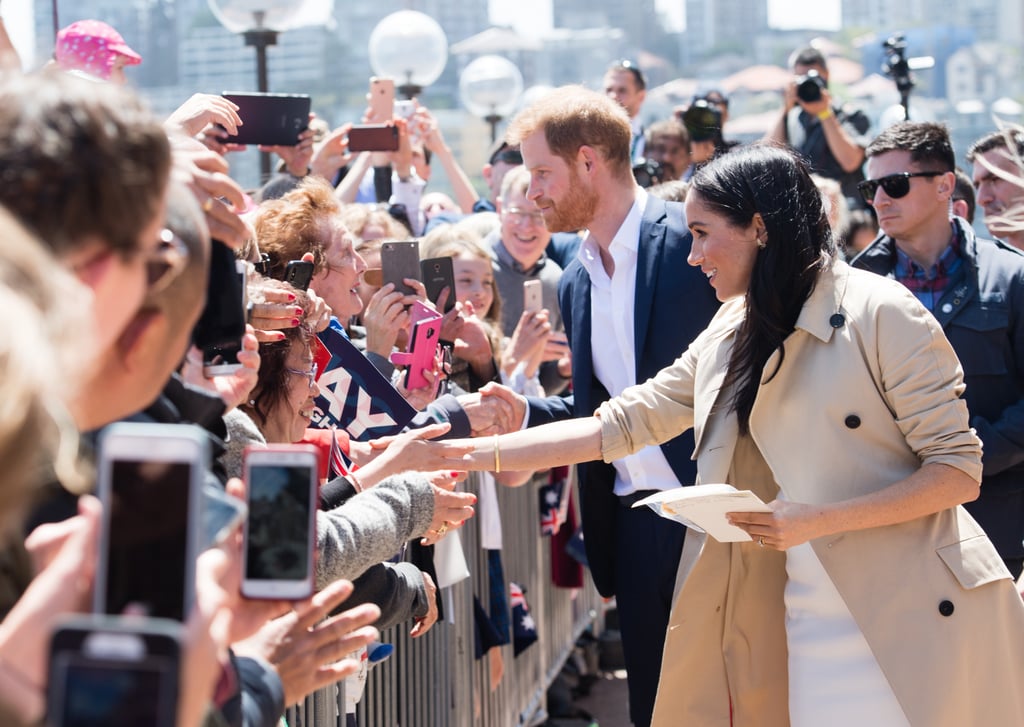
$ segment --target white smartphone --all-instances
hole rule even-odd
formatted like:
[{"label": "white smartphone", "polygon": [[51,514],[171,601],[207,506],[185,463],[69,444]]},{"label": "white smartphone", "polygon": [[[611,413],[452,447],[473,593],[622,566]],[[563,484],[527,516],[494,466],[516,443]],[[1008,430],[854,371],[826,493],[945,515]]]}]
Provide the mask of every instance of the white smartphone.
[{"label": "white smartphone", "polygon": [[533,312],[540,311],[543,307],[542,284],[540,280],[527,280],[523,282],[524,308],[524,312]]},{"label": "white smartphone", "polygon": [[246,448],[244,479],[247,487],[248,516],[245,527],[242,594],[249,598],[284,599],[302,599],[312,595],[314,584],[315,517],[318,493],[318,451],[314,446],[297,444]]},{"label": "white smartphone", "polygon": [[395,92],[395,84],[393,79],[388,78],[370,77],[368,99],[374,123],[383,123],[391,121],[394,114]]},{"label": "white smartphone", "polygon": [[185,424],[119,423],[109,426],[100,437],[98,452],[98,494],[104,506],[99,558],[94,591],[94,612],[101,614],[133,614],[184,621],[192,608],[195,591],[195,566],[201,535],[201,489],[209,457],[208,437],[199,427]]}]

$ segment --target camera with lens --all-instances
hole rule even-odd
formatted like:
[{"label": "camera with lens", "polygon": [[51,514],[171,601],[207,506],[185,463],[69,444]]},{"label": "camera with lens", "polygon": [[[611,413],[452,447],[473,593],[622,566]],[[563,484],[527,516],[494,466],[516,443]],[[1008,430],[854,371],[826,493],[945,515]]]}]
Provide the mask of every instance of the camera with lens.
[{"label": "camera with lens", "polygon": [[638,163],[633,166],[632,171],[637,184],[644,188],[652,187],[665,181],[665,175],[663,166],[657,161],[650,159],[641,159]]},{"label": "camera with lens", "polygon": [[822,96],[822,92],[826,87],[826,83],[817,70],[811,69],[805,75],[801,76],[796,79],[796,93],[799,99],[806,103],[813,103],[821,100]]},{"label": "camera with lens", "polygon": [[696,98],[681,116],[681,120],[687,129],[692,141],[699,142],[717,139],[721,135],[722,113],[713,103],[703,98]]}]

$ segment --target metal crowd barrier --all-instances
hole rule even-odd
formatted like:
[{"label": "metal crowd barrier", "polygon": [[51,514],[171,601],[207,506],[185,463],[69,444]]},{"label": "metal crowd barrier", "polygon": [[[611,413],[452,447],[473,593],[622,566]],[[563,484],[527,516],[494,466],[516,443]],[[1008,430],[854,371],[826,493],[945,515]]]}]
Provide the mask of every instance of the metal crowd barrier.
[{"label": "metal crowd barrier", "polygon": [[[512,644],[500,646],[506,671],[496,690],[490,691],[489,658],[474,659],[473,594],[488,607],[488,567],[486,553],[479,547],[479,528],[475,517],[459,530],[471,577],[451,586],[444,594],[446,622],[438,622],[425,636],[414,640],[408,634],[411,622],[383,631],[381,641],[395,645],[393,656],[370,669],[365,691],[357,710],[358,727],[510,727],[535,724],[543,720],[546,690],[571,652],[579,635],[601,615],[601,600],[587,574],[582,589],[557,588],[551,581],[550,538],[539,535],[538,488],[547,482],[547,473],[542,473],[520,488],[497,487],[503,530],[502,556],[505,579],[523,585],[539,639],[514,659]],[[345,727],[342,691],[336,685],[313,695],[302,705],[289,709],[286,716],[289,727]],[[478,475],[472,474],[465,487],[478,493]]]}]

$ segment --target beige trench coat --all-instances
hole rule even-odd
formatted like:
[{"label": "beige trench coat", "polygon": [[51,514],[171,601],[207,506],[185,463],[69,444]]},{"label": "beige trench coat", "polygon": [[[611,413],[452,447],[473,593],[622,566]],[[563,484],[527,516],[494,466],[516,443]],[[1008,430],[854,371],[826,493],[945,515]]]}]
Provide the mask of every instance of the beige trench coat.
[{"label": "beige trench coat", "polygon": [[[820,279],[785,346],[785,360],[773,379],[765,375],[750,420],[750,433],[781,489],[792,502],[832,502],[876,491],[911,474],[924,463],[945,463],[981,480],[980,444],[968,423],[960,365],[936,321],[901,284],[836,262]],[[966,512],[958,507],[902,524],[827,536],[811,544],[861,629],[912,726],[1024,725],[1024,606],[992,544]],[[698,724],[704,727],[729,726],[729,701],[733,701],[735,726],[787,724],[784,671],[784,562],[766,560],[740,591],[742,603],[718,584],[724,550],[732,548],[691,532],[686,541],[668,634],[654,719],[654,725]],[[683,356],[649,382],[630,389],[601,407],[603,457],[608,462],[693,425],[700,482],[727,482],[738,435],[736,416],[712,409],[723,380],[735,330],[742,317],[742,300],[729,302]],[[751,638],[740,639],[743,649],[727,649],[728,636],[708,628],[727,610]],[[776,369],[777,352],[764,368],[769,373]]]}]

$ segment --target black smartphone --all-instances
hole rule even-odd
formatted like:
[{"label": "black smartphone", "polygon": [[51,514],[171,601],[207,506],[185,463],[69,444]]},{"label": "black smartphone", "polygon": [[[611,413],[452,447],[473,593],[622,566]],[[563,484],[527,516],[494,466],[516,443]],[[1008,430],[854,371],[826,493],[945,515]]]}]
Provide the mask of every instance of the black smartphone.
[{"label": "black smartphone", "polygon": [[241,593],[248,598],[287,599],[294,600],[312,596],[314,584],[315,517],[318,499],[318,451],[310,445],[273,445],[246,449],[244,475],[247,488],[249,517],[245,520],[243,557],[244,561]]},{"label": "black smartphone", "polygon": [[298,142],[298,135],[308,127],[311,104],[310,96],[303,94],[287,94],[224,92],[222,96],[238,105],[238,114],[243,122],[236,135],[227,137],[227,142],[250,145],[270,145],[295,146]]},{"label": "black smartphone", "polygon": [[437,306],[440,294],[447,287],[449,292],[442,312],[446,313],[454,309],[456,300],[452,257],[426,258],[420,262],[421,279],[425,287],[427,299]]},{"label": "black smartphone", "polygon": [[418,241],[411,241],[392,241],[381,243],[381,254],[382,284],[393,283],[396,290],[408,295],[413,295],[416,291],[403,282],[407,278],[421,280]]},{"label": "black smartphone", "polygon": [[298,290],[304,291],[308,289],[314,270],[314,263],[309,261],[299,260],[292,260],[287,263],[286,268],[285,281]]},{"label": "black smartphone", "polygon": [[198,427],[184,424],[118,423],[107,428],[100,437],[98,449],[98,493],[104,508],[93,604],[95,613],[116,615],[126,613],[184,621],[194,601],[196,561],[202,529],[200,492],[209,456],[207,435]]},{"label": "black smartphone", "polygon": [[46,694],[48,727],[176,727],[181,657],[182,625],[167,620],[87,616],[69,618],[58,626],[51,640]]},{"label": "black smartphone", "polygon": [[348,151],[352,152],[373,151],[397,151],[399,147],[399,135],[398,128],[391,124],[367,124],[353,126],[348,133]]},{"label": "black smartphone", "polygon": [[211,252],[211,267],[206,306],[193,332],[193,340],[203,353],[204,373],[207,377],[232,374],[241,367],[236,355],[241,351],[241,340],[245,332],[247,313],[247,296],[246,283],[248,263],[236,260],[232,251],[220,242],[214,241]]}]

